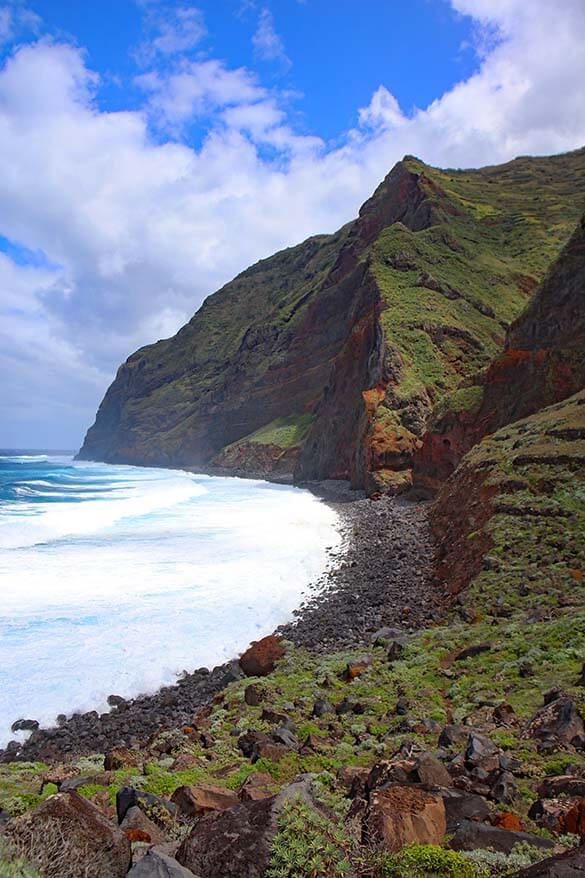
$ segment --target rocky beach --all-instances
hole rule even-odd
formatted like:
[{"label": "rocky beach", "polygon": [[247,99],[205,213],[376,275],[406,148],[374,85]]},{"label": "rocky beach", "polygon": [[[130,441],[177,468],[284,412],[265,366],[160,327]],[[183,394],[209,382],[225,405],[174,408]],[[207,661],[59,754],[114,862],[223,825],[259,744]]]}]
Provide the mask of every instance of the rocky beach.
[{"label": "rocky beach", "polygon": [[[397,626],[412,631],[437,621],[440,599],[432,564],[433,554],[428,522],[428,503],[383,497],[374,503],[342,482],[324,482],[309,486],[311,491],[325,500],[338,515],[344,545],[330,556],[330,570],[309,588],[314,595],[294,613],[294,620],[281,626],[275,633],[298,646],[321,652],[350,648],[370,643],[372,634],[384,627]],[[102,714],[92,711],[67,717],[61,714],[54,728],[36,728],[25,742],[12,741],[0,754],[0,761],[43,761],[85,754],[106,748],[136,746],[140,740],[162,728],[189,724],[193,714],[230,683],[243,677],[235,655],[233,661],[211,669],[203,668],[184,673],[175,686],[168,686],[156,693],[126,700],[114,693],[110,696],[111,710]],[[29,726],[38,726],[36,720],[28,718],[23,721]]]}]

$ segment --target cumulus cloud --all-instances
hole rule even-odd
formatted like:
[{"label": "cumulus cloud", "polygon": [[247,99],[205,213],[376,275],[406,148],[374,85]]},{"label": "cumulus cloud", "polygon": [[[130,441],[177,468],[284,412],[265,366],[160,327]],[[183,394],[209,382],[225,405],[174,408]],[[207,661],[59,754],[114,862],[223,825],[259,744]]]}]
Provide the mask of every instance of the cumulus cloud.
[{"label": "cumulus cloud", "polygon": [[[176,65],[142,74],[144,102],[140,110],[107,113],[97,103],[101,82],[78,47],[44,41],[19,47],[0,72],[0,235],[47,256],[38,267],[25,266],[9,256],[0,258],[0,369],[11,378],[0,386],[1,444],[77,444],[119,362],[140,345],[172,334],[196,309],[204,297],[250,263],[316,232],[331,231],[351,218],[382,177],[405,152],[439,165],[470,166],[507,160],[518,154],[558,152],[585,144],[585,7],[580,0],[565,0],[554,8],[548,0],[533,0],[527,11],[525,0],[452,0],[453,8],[496,36],[482,54],[476,73],[425,108],[404,115],[387,82],[377,89],[368,106],[358,111],[356,126],[331,145],[294,129],[284,95],[264,87],[253,72],[215,60],[181,59]],[[203,117],[207,134],[196,148],[165,130]],[[152,120],[160,122],[155,139]]]}]

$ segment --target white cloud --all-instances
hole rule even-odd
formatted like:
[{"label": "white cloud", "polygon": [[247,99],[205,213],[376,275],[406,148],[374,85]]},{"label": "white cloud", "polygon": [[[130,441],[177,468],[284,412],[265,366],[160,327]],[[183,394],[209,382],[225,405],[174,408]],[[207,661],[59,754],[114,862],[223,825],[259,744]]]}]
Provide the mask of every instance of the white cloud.
[{"label": "white cloud", "polygon": [[[456,10],[499,32],[476,73],[430,105],[405,116],[387,86],[381,86],[359,114],[359,124],[332,146],[297,132],[290,121],[284,97],[263,87],[252,72],[217,61],[182,61],[170,72],[151,72],[142,79],[146,103],[140,112],[103,112],[94,100],[101,83],[77,48],[46,42],[21,47],[0,72],[0,234],[46,255],[53,268],[25,268],[4,257],[0,260],[0,370],[11,378],[0,385],[1,443],[38,445],[78,443],[116,366],[138,346],[170,334],[192,315],[205,296],[255,260],[317,232],[332,231],[355,214],[360,204],[403,153],[414,153],[434,164],[469,166],[506,160],[518,154],[558,152],[585,144],[585,3],[568,0],[554,6],[547,0],[532,0],[528,15],[525,0],[451,0]],[[205,116],[208,132],[199,148],[165,138],[154,140],[148,123],[154,114],[170,126]]]},{"label": "white cloud", "polygon": [[259,16],[257,28],[252,38],[253,47],[257,56],[263,60],[275,62],[279,62],[283,67],[287,68],[291,66],[291,62],[286,53],[282,39],[275,29],[274,17],[268,8],[263,8]]},{"label": "white cloud", "polygon": [[137,59],[144,64],[152,62],[157,55],[170,56],[191,52],[198,46],[207,33],[203,12],[197,7],[189,5],[181,5],[155,0],[139,0],[139,4],[143,7],[145,14],[144,25],[147,35],[136,51]]},{"label": "white cloud", "polygon": [[255,76],[244,68],[229,70],[222,61],[214,60],[196,62],[182,61],[170,71],[164,73],[152,72],[137,77],[136,82],[148,95],[148,109],[161,124],[173,127],[188,121],[212,114],[215,110],[232,105],[237,105],[265,98],[266,92],[259,85]]}]

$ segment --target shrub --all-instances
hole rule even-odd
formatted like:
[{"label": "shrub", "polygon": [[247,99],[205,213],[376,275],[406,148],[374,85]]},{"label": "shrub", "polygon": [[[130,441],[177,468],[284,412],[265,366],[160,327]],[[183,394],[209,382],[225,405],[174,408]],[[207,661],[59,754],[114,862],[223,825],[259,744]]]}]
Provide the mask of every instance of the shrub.
[{"label": "shrub", "polygon": [[346,836],[329,820],[299,799],[286,804],[277,822],[278,830],[272,844],[270,864],[267,874],[270,878],[342,878],[351,870],[348,856],[350,844]]},{"label": "shrub", "polygon": [[460,853],[434,845],[411,844],[402,849],[399,853],[387,857],[381,871],[382,878],[477,878],[483,874],[474,864],[470,862]]}]

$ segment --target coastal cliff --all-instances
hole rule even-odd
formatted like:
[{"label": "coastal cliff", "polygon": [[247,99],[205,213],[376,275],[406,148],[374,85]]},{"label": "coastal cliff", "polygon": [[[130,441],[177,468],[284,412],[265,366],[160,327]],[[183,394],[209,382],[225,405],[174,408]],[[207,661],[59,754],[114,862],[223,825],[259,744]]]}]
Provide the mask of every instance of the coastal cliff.
[{"label": "coastal cliff", "polygon": [[206,468],[308,479],[345,478],[370,492],[396,493],[412,485],[414,459],[433,411],[452,392],[467,384],[503,351],[509,325],[517,318],[577,224],[585,199],[585,150],[548,158],[521,158],[505,165],[467,171],[437,170],[410,156],[397,164],[362,208],[357,219],[333,235],[317,236],[252,266],[211,297],[176,336],[138,350],[120,368],[85,439],[79,457],[114,462]]}]

